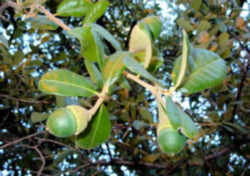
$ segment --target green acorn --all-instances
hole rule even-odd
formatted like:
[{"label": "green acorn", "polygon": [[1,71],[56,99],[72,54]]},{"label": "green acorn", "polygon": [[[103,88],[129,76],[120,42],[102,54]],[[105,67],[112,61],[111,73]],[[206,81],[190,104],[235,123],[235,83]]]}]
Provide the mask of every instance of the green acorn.
[{"label": "green acorn", "polygon": [[159,131],[157,139],[160,147],[162,151],[166,153],[167,154],[173,155],[179,153],[184,147],[186,142],[186,138],[182,135],[176,130],[171,128],[164,128]]},{"label": "green acorn", "polygon": [[77,105],[71,105],[64,108],[60,108],[54,111],[49,117],[47,121],[47,130],[52,134],[55,136],[60,137],[68,137],[73,135],[77,135],[83,131],[86,128],[89,121],[91,117],[90,116],[87,110]]}]

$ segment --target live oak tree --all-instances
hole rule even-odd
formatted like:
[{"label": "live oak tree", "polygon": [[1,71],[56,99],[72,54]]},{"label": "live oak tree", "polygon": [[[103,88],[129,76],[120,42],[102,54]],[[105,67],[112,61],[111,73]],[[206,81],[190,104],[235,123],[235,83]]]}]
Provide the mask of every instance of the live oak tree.
[{"label": "live oak tree", "polygon": [[[33,112],[31,117],[33,122],[46,125],[45,129],[37,134],[48,132],[64,141],[59,143],[52,140],[47,140],[54,144],[74,146],[74,149],[66,150],[66,154],[81,149],[95,149],[105,144],[110,158],[110,163],[102,161],[89,162],[89,165],[126,165],[126,162],[112,157],[114,151],[107,145],[113,141],[120,142],[119,138],[123,139],[125,145],[127,136],[111,136],[112,130],[118,123],[117,131],[120,127],[118,122],[122,120],[121,126],[127,132],[130,128],[127,124],[132,124],[132,131],[148,128],[155,134],[151,136],[157,144],[149,144],[159,146],[160,150],[155,154],[148,153],[144,160],[153,162],[157,160],[159,153],[163,157],[170,157],[173,161],[184,153],[188,147],[190,151],[195,150],[193,146],[207,134],[200,123],[193,123],[193,118],[180,106],[173,100],[173,96],[179,92],[184,96],[192,98],[193,94],[207,92],[213,88],[214,92],[219,92],[223,85],[227,80],[227,65],[225,60],[215,52],[217,46],[209,43],[213,40],[205,30],[211,25],[208,21],[202,21],[198,27],[200,45],[189,39],[188,34],[192,34],[193,28],[182,16],[176,22],[183,28],[182,41],[175,41],[175,45],[182,45],[181,51],[176,51],[176,57],[171,70],[167,70],[165,74],[171,75],[171,81],[166,87],[161,78],[156,77],[160,72],[159,68],[164,69],[167,65],[163,63],[163,59],[155,42],[160,42],[159,35],[161,34],[163,21],[157,16],[149,15],[140,18],[130,30],[127,44],[119,41],[111,32],[97,22],[108,9],[110,3],[106,0],[101,0],[94,2],[87,0],[64,0],[57,5],[56,14],[52,13],[44,7],[45,1],[24,1],[10,2],[9,5],[13,7],[17,16],[26,15],[25,22],[30,23],[31,28],[41,30],[41,34],[64,29],[63,35],[72,42],[77,41],[77,50],[72,50],[71,54],[78,59],[76,64],[81,63],[82,66],[72,70],[72,66],[57,68],[53,67],[41,75],[34,89],[38,89],[43,93],[56,96],[57,106],[48,106],[46,111],[41,113]],[[157,112],[157,122],[151,120],[147,105],[142,105],[141,100],[132,102],[122,98],[136,99],[138,95],[131,93],[135,86],[142,91],[144,87],[155,99]],[[25,145],[24,147],[33,149],[38,153],[43,164],[36,174],[41,175],[46,165],[45,159],[38,145],[47,139],[37,139],[38,144],[33,146]],[[156,165],[139,161],[138,165],[152,167],[160,170],[168,167],[161,165]],[[66,25],[59,17],[79,20],[76,24]],[[245,131],[235,124],[224,121],[226,128],[237,128],[245,135]],[[133,141],[145,143],[149,139],[143,138],[138,140],[135,133],[129,138]],[[229,34],[224,33],[219,36],[219,42],[222,46]],[[199,0],[200,4],[191,3],[192,9],[199,10],[201,6],[207,6]],[[112,105],[112,102],[118,103],[117,95],[121,100],[121,106]],[[228,51],[224,50],[219,55],[228,55]],[[140,151],[140,146],[135,145],[134,150]],[[3,42],[2,51],[6,51],[6,47]],[[132,165],[137,163],[128,162],[127,165]],[[79,74],[83,72],[82,68],[86,69],[83,75]],[[114,115],[117,110],[123,112]],[[139,160],[141,154],[137,152]],[[147,118],[148,120],[140,121]],[[206,48],[211,45],[211,48]],[[131,94],[131,97],[126,94]]]}]

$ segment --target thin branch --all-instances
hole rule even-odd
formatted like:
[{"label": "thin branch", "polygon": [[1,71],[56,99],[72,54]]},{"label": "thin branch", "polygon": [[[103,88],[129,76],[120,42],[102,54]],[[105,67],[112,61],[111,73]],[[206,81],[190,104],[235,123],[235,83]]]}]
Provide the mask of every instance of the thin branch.
[{"label": "thin branch", "polygon": [[40,103],[45,104],[49,104],[49,102],[45,101],[40,101],[25,99],[23,99],[10,96],[11,95],[0,94],[0,97],[8,99],[13,100],[20,102],[27,103],[38,104],[42,104]]},{"label": "thin branch", "polygon": [[38,148],[39,147],[34,147],[34,150],[38,153],[41,160],[42,164],[39,170],[38,171],[37,176],[41,176],[42,175],[42,171],[44,170],[46,163],[45,159],[42,153]]},{"label": "thin branch", "polygon": [[21,146],[35,150],[38,154],[42,163],[39,170],[37,172],[37,176],[41,176],[42,175],[42,171],[44,170],[46,163],[46,161],[42,153],[39,149],[38,146],[34,146],[24,145],[24,144]]},{"label": "thin branch", "polygon": [[142,80],[138,77],[128,72],[124,71],[123,74],[126,77],[134,81],[150,91],[151,91],[152,94],[156,96],[158,96],[160,94],[166,95],[170,95],[172,94],[174,90],[168,90],[161,87],[157,85],[153,86]]},{"label": "thin branch", "polygon": [[46,142],[51,143],[62,146],[66,147],[72,150],[78,150],[73,147],[65,144],[58,141],[52,140],[53,139],[42,138],[36,137],[37,140],[41,143],[42,143]]},{"label": "thin branch", "polygon": [[27,139],[28,139],[32,138],[40,134],[44,133],[44,131],[40,132],[37,132],[32,134],[18,139],[8,143],[4,145],[0,146],[0,149],[3,149],[8,147],[19,143]]},{"label": "thin branch", "polygon": [[206,162],[207,161],[218,158],[219,156],[224,155],[225,155],[231,152],[230,148],[225,148],[219,151],[209,155],[205,157]]},{"label": "thin branch", "polygon": [[70,171],[70,173],[74,173],[82,169],[89,167],[91,167],[100,165],[104,166],[113,165],[118,165],[123,166],[121,165],[130,166],[142,166],[150,168],[163,169],[169,168],[168,167],[168,165],[163,164],[159,164],[143,162],[138,162],[130,161],[119,159],[114,159],[111,161],[101,160],[94,162],[90,162],[82,165]]},{"label": "thin branch", "polygon": [[157,91],[155,87],[138,78],[138,77],[128,72],[124,71],[123,74],[128,78],[136,82],[142,86],[149,90],[155,95],[157,94]]},{"label": "thin branch", "polygon": [[108,93],[108,86],[104,86],[102,92],[97,96],[99,97],[95,104],[89,111],[90,118],[91,117],[98,111],[98,110],[101,105],[102,105],[106,98],[106,94]]},{"label": "thin branch", "polygon": [[113,159],[110,148],[108,143],[105,143],[105,144],[107,148],[107,149],[110,159],[111,162]]},{"label": "thin branch", "polygon": [[[240,99],[242,94],[242,89],[243,91],[245,81],[246,81],[248,69],[249,65],[250,55],[249,53],[248,56],[247,60],[242,69],[243,74],[241,80],[241,81],[238,87],[238,91],[236,96],[236,100],[237,102],[241,100]],[[233,107],[232,118],[232,122],[233,120],[233,119],[236,113],[238,108],[238,104],[235,104],[234,109]]]},{"label": "thin branch", "polygon": [[55,17],[55,16],[42,6],[40,4],[38,7],[40,11],[44,13],[48,19],[54,22],[65,30],[67,31],[71,30],[71,28],[67,26],[67,25],[63,23],[63,21],[58,18]]}]

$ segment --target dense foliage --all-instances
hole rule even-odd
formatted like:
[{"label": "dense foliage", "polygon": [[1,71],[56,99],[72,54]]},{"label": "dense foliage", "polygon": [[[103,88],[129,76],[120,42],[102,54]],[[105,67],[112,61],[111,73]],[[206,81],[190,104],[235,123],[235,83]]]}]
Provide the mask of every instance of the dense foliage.
[{"label": "dense foliage", "polygon": [[[19,8],[21,1],[14,2],[10,1],[3,2],[0,8],[0,86],[0,109],[2,117],[0,123],[0,151],[1,165],[0,174],[21,175],[177,175],[249,175],[249,111],[250,107],[249,82],[249,23],[249,8],[246,1],[180,0],[175,2],[155,1],[112,1],[100,0],[92,4],[90,0],[76,1],[65,9],[65,4],[73,0],[66,0],[59,5],[60,1],[33,1],[27,0],[21,5],[29,8]],[[133,73],[139,74],[147,80],[168,88],[181,88],[186,91],[174,91],[172,98],[166,97],[166,104],[156,103],[159,99],[153,92],[122,76],[117,67],[122,69],[126,68]],[[91,125],[100,127],[96,131],[91,128],[81,133],[85,129],[90,118],[86,115],[87,121],[81,121],[75,112],[82,115],[89,114],[79,106],[89,109],[99,100],[94,95],[101,91],[107,84],[110,91],[94,119],[91,121]],[[66,134],[59,129],[46,130],[58,120],[44,122],[51,113],[56,116],[55,112],[63,118],[65,113],[71,118],[63,124],[71,123],[65,138],[53,137],[50,133],[57,133],[62,137]],[[59,16],[69,28],[75,28],[67,32],[46,17],[43,7]],[[159,135],[158,117],[167,113],[171,128],[164,128]],[[159,23],[152,23],[147,16],[159,15],[163,24],[163,29],[159,37]],[[119,50],[135,51],[146,47],[146,53],[139,52],[128,58],[128,53]],[[185,146],[185,138],[176,130],[180,128],[186,136],[194,139]],[[151,39],[147,38],[145,23],[149,25]],[[168,143],[156,143],[163,139],[172,141],[172,149]],[[203,69],[207,62],[211,63],[207,70]],[[102,57],[110,56],[108,61],[102,61]],[[81,126],[77,126],[74,121],[81,122]],[[93,136],[101,136],[93,142]],[[165,155],[170,151],[177,155]],[[103,74],[100,79],[98,67]],[[196,127],[191,121],[190,117],[196,122]],[[199,136],[195,129],[199,125]],[[173,138],[178,139],[179,143],[174,143]],[[181,104],[176,106],[172,99]],[[140,43],[140,36],[146,39]],[[173,115],[184,118],[178,120]],[[223,69],[227,67],[227,76]],[[80,133],[80,137],[71,136]],[[152,61],[147,59],[152,54]],[[90,77],[92,82],[84,78]],[[65,82],[71,84],[61,86]],[[182,28],[187,32],[182,34]],[[144,67],[151,73],[145,72]],[[90,112],[95,114],[97,109]],[[97,42],[104,42],[100,46]],[[90,43],[83,42],[87,39]],[[154,45],[150,42],[152,38]]]}]

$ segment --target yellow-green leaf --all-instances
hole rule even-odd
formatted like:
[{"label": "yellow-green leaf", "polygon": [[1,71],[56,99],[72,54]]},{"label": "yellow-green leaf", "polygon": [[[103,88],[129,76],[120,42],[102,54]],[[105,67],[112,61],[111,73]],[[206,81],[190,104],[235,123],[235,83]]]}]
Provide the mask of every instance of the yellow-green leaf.
[{"label": "yellow-green leaf", "polygon": [[152,56],[152,44],[150,30],[148,26],[145,22],[140,22],[134,27],[131,33],[129,44],[129,51],[133,53],[135,53],[143,51],[145,52],[145,56],[143,62],[144,68],[146,68],[149,66]]},{"label": "yellow-green leaf", "polygon": [[116,52],[116,53],[112,55],[108,58],[106,63],[105,64],[103,71],[103,76],[105,83],[105,84],[110,85],[114,83],[120,76],[124,67],[123,59],[128,57],[129,55],[129,53],[127,52]]},{"label": "yellow-green leaf", "polygon": [[190,46],[187,34],[183,29],[183,44],[182,55],[181,62],[179,67],[180,67],[177,72],[174,73],[176,77],[177,78],[173,79],[175,84],[174,89],[178,88],[182,83],[184,79],[186,73],[188,62],[189,54],[190,50]]},{"label": "yellow-green leaf", "polygon": [[67,70],[63,69],[58,69],[56,70],[50,71],[43,75],[39,82],[39,89],[44,92],[48,94],[50,94],[62,96],[80,96],[87,97],[96,94],[95,87],[92,82],[82,76]]},{"label": "yellow-green leaf", "polygon": [[226,73],[227,69],[225,61],[219,56],[215,53],[208,50],[203,49],[193,48],[191,51],[191,55],[193,59],[194,63],[192,69],[191,67],[189,75],[186,77],[185,82],[184,81],[182,88],[181,86],[182,91],[188,94],[195,93],[201,91],[205,89],[214,87],[222,83],[226,76]]}]

